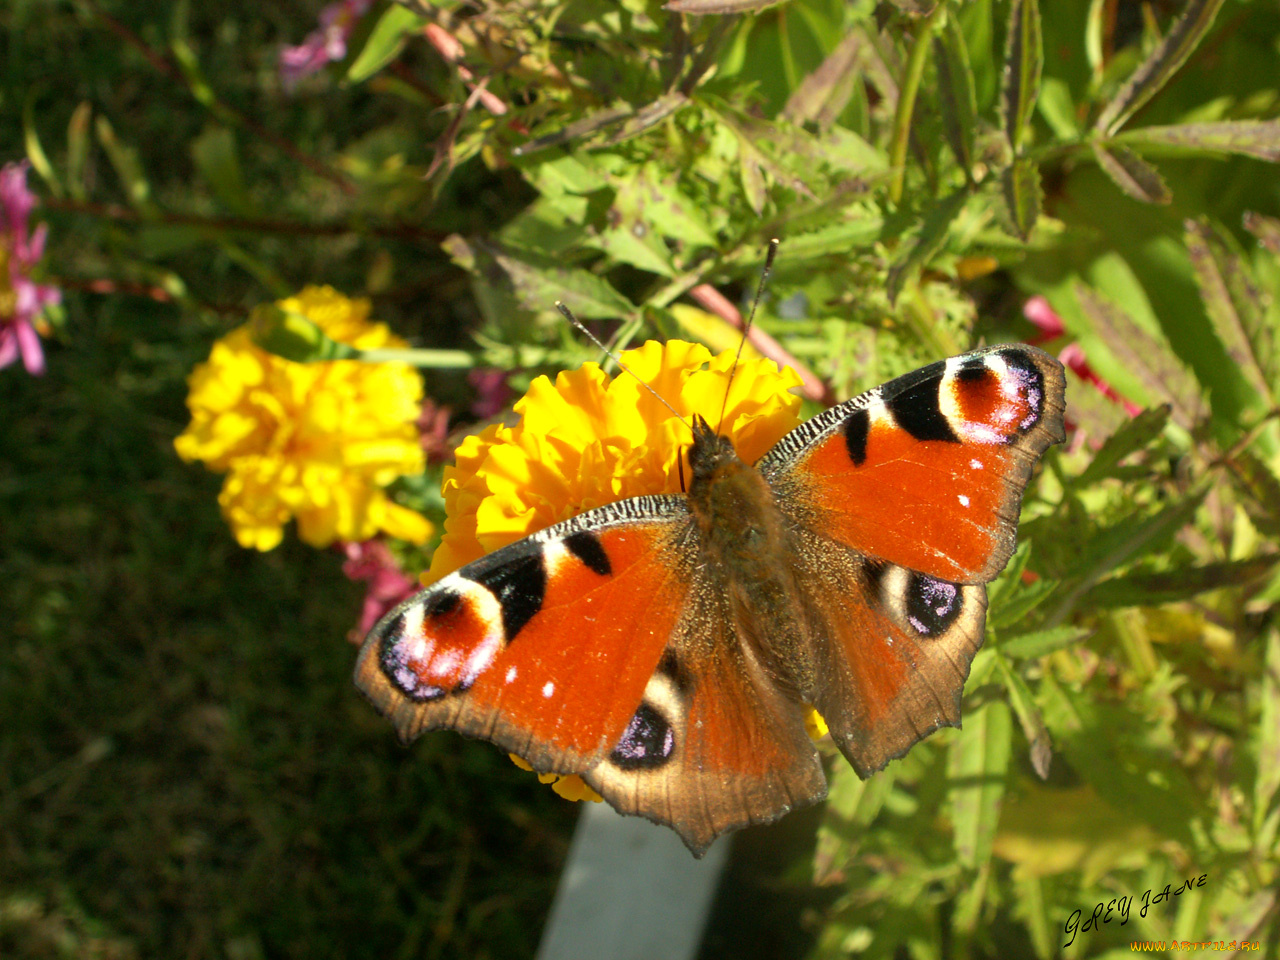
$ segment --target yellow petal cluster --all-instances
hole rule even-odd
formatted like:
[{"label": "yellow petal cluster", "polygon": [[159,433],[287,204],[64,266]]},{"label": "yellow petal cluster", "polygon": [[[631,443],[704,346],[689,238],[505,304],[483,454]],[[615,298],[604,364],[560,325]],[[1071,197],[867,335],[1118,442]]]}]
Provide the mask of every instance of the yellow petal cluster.
[{"label": "yellow petal cluster", "polygon": [[[269,551],[281,542],[284,523],[296,518],[299,538],[317,548],[337,540],[364,541],[381,532],[414,543],[424,543],[433,529],[427,518],[390,500],[383,488],[399,477],[423,472],[424,458],[415,425],[424,391],[420,375],[410,365],[395,363],[370,364],[349,360],[297,364],[269,353],[254,344],[247,324],[232,331],[215,343],[208,361],[197,366],[188,381],[191,424],[174,442],[179,456],[188,461],[203,461],[210,470],[227,473],[218,502],[240,545]],[[406,346],[383,324],[368,321],[369,301],[348,298],[329,287],[309,287],[278,304],[284,311],[303,314],[332,339],[363,349]]]},{"label": "yellow petal cluster", "polygon": [[[443,488],[447,516],[443,539],[423,580],[426,585],[498,548],[586,510],[629,497],[682,490],[678,463],[692,441],[688,427],[638,382],[645,381],[688,421],[695,412],[717,425],[724,404],[723,433],[732,438],[742,459],[751,464],[800,421],[799,375],[762,358],[741,360],[730,384],[734,350],[714,355],[703,345],[679,341],[649,342],[622,354],[622,361],[636,376],[609,377],[594,362],[558,375],[554,383],[544,376],[536,379],[514,409],[521,418],[515,427],[497,424],[467,439],[457,450],[456,465],[445,470]],[[544,774],[540,778],[568,799],[601,799],[579,777]]]}]

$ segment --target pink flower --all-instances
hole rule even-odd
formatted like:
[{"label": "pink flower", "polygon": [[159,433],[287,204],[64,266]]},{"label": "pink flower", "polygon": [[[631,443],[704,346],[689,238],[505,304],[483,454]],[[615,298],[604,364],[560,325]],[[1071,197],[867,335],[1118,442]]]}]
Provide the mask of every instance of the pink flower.
[{"label": "pink flower", "polygon": [[343,574],[353,581],[368,581],[368,588],[357,626],[349,635],[353,642],[360,643],[368,632],[384,614],[420,588],[418,581],[406,575],[399,567],[384,542],[370,540],[359,543],[347,542],[340,546],[347,558],[343,565]]},{"label": "pink flower", "polygon": [[279,61],[282,83],[286,91],[292,91],[301,79],[322,69],[326,64],[344,59],[347,52],[347,42],[356,25],[372,4],[372,0],[340,0],[323,9],[319,17],[320,28],[312,32],[301,45],[283,47],[280,52]]},{"label": "pink flower", "polygon": [[478,397],[471,407],[471,413],[477,417],[483,419],[494,417],[504,409],[512,394],[511,390],[506,381],[508,372],[498,369],[484,369],[474,368],[468,372],[468,383],[477,390]]},{"label": "pink flower", "polygon": [[55,286],[35,284],[29,272],[43,255],[47,231],[43,223],[30,235],[28,231],[28,217],[38,201],[26,185],[27,161],[6,164],[0,171],[0,368],[10,365],[20,356],[27,371],[33,375],[43,374],[45,367],[43,353],[34,323],[44,309],[60,302],[61,293]]},{"label": "pink flower", "polygon": [[[1140,406],[1121,396],[1114,387],[1098,375],[1089,365],[1083,349],[1078,343],[1071,343],[1064,347],[1059,354],[1059,360],[1076,375],[1092,385],[1107,398],[1122,405],[1129,416],[1135,416],[1143,410]],[[1033,296],[1024,305],[1024,317],[1043,332],[1030,341],[1037,344],[1062,336],[1066,331],[1062,320],[1043,296]]]}]

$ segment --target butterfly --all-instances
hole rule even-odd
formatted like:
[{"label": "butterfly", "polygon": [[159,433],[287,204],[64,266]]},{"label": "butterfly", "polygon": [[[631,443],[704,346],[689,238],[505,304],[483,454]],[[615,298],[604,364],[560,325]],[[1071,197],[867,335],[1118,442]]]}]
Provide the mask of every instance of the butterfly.
[{"label": "butterfly", "polygon": [[398,606],[373,628],[359,653],[355,683],[407,741],[430,729],[451,728],[524,757],[537,771],[579,775],[617,810],[672,827],[697,857],[723,832],[776,819],[827,795],[821,760],[804,726],[805,704],[818,709],[837,748],[864,779],[941,726],[959,726],[962,690],[985,627],[986,589],[1013,553],[1022,494],[1041,453],[1064,438],[1065,383],[1061,363],[1036,347],[1007,343],[933,363],[803,421],[751,465],[702,416],[693,417],[688,493],[639,496],[592,509],[469,563]]}]

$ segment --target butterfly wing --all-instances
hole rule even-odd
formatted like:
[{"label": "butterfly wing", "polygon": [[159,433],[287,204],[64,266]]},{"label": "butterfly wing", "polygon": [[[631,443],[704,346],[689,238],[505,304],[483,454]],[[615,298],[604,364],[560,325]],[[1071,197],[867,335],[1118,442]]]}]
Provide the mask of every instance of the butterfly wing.
[{"label": "butterfly wing", "polygon": [[795,705],[785,701],[749,649],[736,641],[722,583],[699,560],[697,533],[683,496],[653,496],[621,501],[580,515],[469,564],[398,606],[371,631],[358,658],[355,682],[407,741],[428,730],[448,727],[525,757],[539,772],[578,773],[616,809],[673,827],[697,856],[726,829],[773,820],[826,794],[821,767]]},{"label": "butterfly wing", "polygon": [[621,501],[582,514],[497,551],[456,571],[397,607],[369,633],[356,666],[356,684],[408,741],[426,730],[448,728],[492,742],[527,759],[538,771],[583,772],[601,761],[626,730],[683,611],[688,585],[680,540],[688,525],[688,509],[683,496],[650,496]]},{"label": "butterfly wing", "polygon": [[694,854],[700,857],[718,834],[752,824],[768,823],[826,796],[826,783],[817,752],[807,734],[798,705],[785,697],[749,642],[744,642],[732,617],[723,584],[695,572],[686,609],[624,737],[606,760],[585,774],[586,781],[622,813],[639,814],[674,828]]},{"label": "butterfly wing", "polygon": [[1045,352],[1027,345],[1001,345],[928,365],[816,416],[786,435],[757,465],[774,490],[782,509],[799,524],[876,558],[958,584],[988,582],[998,574],[1013,552],[1022,493],[1038,458],[1051,443],[1062,442],[1065,383],[1061,364]]},{"label": "butterfly wing", "polygon": [[941,725],[959,725],[961,692],[984,633],[987,582],[996,576],[1013,552],[1022,493],[1038,458],[1050,444],[1063,440],[1064,380],[1061,364],[1043,351],[1024,345],[1003,345],[928,365],[819,415],[785,436],[758,465],[795,530],[795,581],[806,609],[813,611],[813,655],[821,664],[804,696],[822,713],[838,746],[860,775],[867,777]]}]

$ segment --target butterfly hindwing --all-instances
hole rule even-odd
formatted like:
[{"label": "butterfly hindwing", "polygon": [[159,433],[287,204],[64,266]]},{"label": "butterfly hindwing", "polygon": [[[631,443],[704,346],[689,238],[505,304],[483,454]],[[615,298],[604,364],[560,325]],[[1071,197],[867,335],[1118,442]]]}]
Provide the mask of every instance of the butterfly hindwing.
[{"label": "butterfly hindwing", "polygon": [[798,539],[797,563],[804,604],[818,614],[813,647],[819,663],[814,688],[803,692],[827,721],[833,741],[864,779],[941,726],[959,726],[961,694],[973,659],[983,639],[987,592],[982,584],[957,584],[874,559],[819,535],[802,533]]},{"label": "butterfly hindwing", "polygon": [[1034,465],[1047,446],[1063,440],[1064,380],[1061,364],[1045,352],[1027,345],[1001,345],[930,364],[814,417],[788,434],[757,465],[777,494],[779,506],[800,525],[879,559],[952,582],[974,583],[992,580],[1013,553],[1022,492]]},{"label": "butterfly hindwing", "polygon": [[689,516],[682,497],[651,496],[622,501],[577,516],[486,556],[437,582],[388,614],[367,637],[355,671],[357,684],[408,741],[426,730],[447,727],[488,740],[525,758],[539,771],[584,772],[606,755],[627,729],[683,610],[688,581],[679,541]]},{"label": "butterfly hindwing", "polygon": [[816,750],[806,732],[799,707],[784,696],[750,644],[738,634],[720,583],[695,576],[688,604],[629,728],[607,759],[585,775],[586,781],[622,813],[642,815],[676,830],[693,853],[700,857],[718,834],[751,824],[772,822],[789,811],[820,800],[826,795],[826,782]]}]

